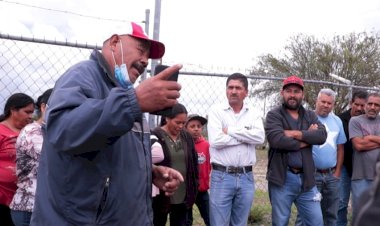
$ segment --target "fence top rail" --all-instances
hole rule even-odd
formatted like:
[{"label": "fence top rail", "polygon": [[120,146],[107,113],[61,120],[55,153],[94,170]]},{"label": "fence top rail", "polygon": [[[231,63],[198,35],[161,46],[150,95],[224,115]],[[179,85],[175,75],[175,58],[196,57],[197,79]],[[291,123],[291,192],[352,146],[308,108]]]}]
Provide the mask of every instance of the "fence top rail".
[{"label": "fence top rail", "polygon": [[44,38],[27,37],[21,36],[17,36],[13,35],[5,34],[0,33],[0,38],[3,39],[13,40],[20,41],[30,42],[37,43],[54,45],[71,47],[89,49],[96,49],[100,50],[101,48],[100,46],[88,44],[87,43],[83,44],[81,43],[64,41],[52,40],[48,40]]},{"label": "fence top rail", "polygon": [[[380,88],[372,87],[361,86],[355,85],[351,85],[338,83],[326,81],[303,79],[306,83],[322,84],[327,85],[331,85],[341,87],[352,88],[369,90],[376,91],[380,91]],[[186,75],[199,76],[219,77],[223,77],[227,78],[230,74],[211,73],[197,72],[181,72],[180,70],[180,74]],[[247,78],[253,79],[266,80],[276,80],[281,81],[285,79],[286,78],[281,77],[269,76],[265,76],[249,74],[248,76],[247,74]]]}]

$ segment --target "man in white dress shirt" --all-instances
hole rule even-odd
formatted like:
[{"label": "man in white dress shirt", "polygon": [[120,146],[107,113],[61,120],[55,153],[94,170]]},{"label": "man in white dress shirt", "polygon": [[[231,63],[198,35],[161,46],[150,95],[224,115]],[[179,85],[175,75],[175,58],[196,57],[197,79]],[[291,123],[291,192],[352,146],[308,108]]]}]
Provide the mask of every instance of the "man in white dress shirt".
[{"label": "man in white dress shirt", "polygon": [[262,120],[254,114],[253,106],[245,104],[244,101],[248,94],[248,81],[247,77],[239,73],[234,73],[228,77],[226,84],[226,95],[229,102],[215,105],[210,109],[208,123],[208,130],[212,168],[211,176],[210,199],[210,225],[227,226],[247,225],[248,218],[253,201],[255,189],[252,168],[256,161],[256,153],[255,149],[256,145],[264,143],[265,134]]}]

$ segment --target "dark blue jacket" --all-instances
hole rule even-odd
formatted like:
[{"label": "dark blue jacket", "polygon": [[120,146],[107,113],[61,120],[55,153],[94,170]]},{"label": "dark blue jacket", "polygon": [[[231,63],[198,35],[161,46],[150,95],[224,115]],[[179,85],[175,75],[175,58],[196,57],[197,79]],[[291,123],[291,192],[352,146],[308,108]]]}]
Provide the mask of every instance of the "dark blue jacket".
[{"label": "dark blue jacket", "polygon": [[125,89],[118,87],[112,76],[103,56],[98,51],[94,51],[89,60],[81,62],[73,66],[60,77],[55,86],[49,101],[44,130],[44,140],[38,174],[36,199],[31,226],[105,225],[120,226],[152,225],[151,188],[152,179],[151,164],[151,154],[149,142],[149,130],[142,122],[142,113],[137,102],[134,88]]}]

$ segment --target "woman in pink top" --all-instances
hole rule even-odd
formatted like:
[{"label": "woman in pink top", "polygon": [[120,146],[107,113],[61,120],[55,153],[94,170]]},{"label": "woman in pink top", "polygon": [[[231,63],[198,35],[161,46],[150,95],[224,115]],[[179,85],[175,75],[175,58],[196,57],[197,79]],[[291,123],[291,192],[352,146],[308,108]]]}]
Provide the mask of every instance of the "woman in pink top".
[{"label": "woman in pink top", "polygon": [[21,129],[32,121],[32,117],[34,110],[34,100],[29,96],[22,93],[17,93],[10,96],[7,100],[4,109],[4,113],[0,117],[0,213],[1,225],[4,226],[13,225],[10,213],[9,205],[17,188],[16,184],[17,180],[15,171],[16,161],[16,156],[15,143]]},{"label": "woman in pink top", "polygon": [[[162,146],[159,142],[157,136],[156,136],[152,134],[150,136],[151,145],[152,161],[153,165],[154,164],[161,162],[163,159],[164,161],[164,155],[163,151]],[[152,184],[152,197],[154,197],[160,193],[159,188]]]}]

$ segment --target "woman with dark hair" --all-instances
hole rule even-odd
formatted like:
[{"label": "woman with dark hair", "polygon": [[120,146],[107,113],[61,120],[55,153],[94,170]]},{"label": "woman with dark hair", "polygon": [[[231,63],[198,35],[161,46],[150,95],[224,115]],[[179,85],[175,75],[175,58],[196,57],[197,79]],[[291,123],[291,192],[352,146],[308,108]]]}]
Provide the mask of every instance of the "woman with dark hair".
[{"label": "woman with dark hair", "polygon": [[198,189],[198,168],[197,157],[192,136],[183,129],[187,120],[187,109],[181,104],[177,104],[172,107],[171,111],[168,115],[162,116],[161,127],[156,127],[152,132],[152,134],[156,135],[163,148],[164,156],[164,160],[158,164],[176,169],[181,173],[184,178],[184,183],[181,183],[173,196],[169,197],[161,190],[159,195],[158,195],[153,198],[154,223],[155,226],[165,226],[167,219],[169,213],[170,215],[170,226],[182,226],[187,225],[187,211],[191,208],[195,201],[196,194]]},{"label": "woman with dark hair", "polygon": [[44,115],[49,97],[52,92],[52,89],[47,89],[42,95],[38,97],[36,104],[35,102],[36,107],[37,119],[32,123],[25,126],[21,131],[16,142],[16,163],[17,185],[17,189],[10,206],[12,219],[15,226],[22,226],[29,225],[34,204],[37,179],[37,171],[42,145],[43,139],[41,125],[42,127]]},{"label": "woman with dark hair", "polygon": [[22,93],[15,93],[8,98],[4,108],[4,113],[0,117],[0,213],[1,225],[4,226],[13,225],[10,213],[9,205],[17,188],[16,183],[17,179],[15,171],[16,161],[16,156],[15,143],[21,129],[32,121],[32,118],[34,110],[34,100],[29,96]]}]

